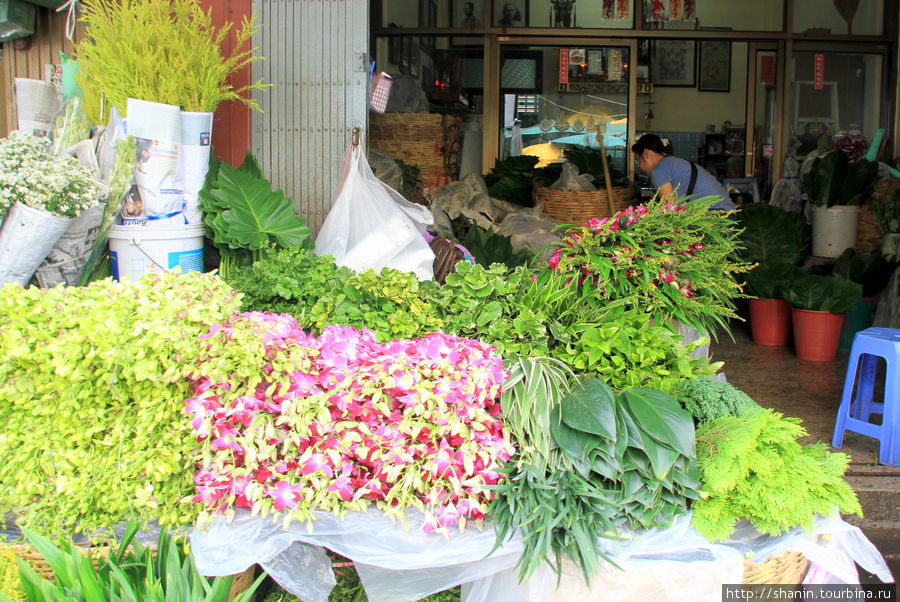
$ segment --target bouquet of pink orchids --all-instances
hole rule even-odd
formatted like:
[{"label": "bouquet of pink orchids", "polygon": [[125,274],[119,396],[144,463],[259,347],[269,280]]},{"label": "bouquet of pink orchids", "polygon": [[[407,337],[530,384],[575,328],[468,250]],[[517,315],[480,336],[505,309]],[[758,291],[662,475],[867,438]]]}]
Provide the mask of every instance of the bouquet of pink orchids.
[{"label": "bouquet of pink orchids", "polygon": [[229,513],[240,506],[265,516],[275,513],[286,522],[311,519],[313,509],[342,513],[373,505],[388,514],[400,515],[413,506],[425,511],[424,531],[446,531],[448,527],[464,528],[469,520],[480,522],[493,496],[488,487],[499,480],[498,467],[516,452],[500,419],[499,391],[507,373],[493,349],[482,342],[436,332],[417,339],[377,343],[371,331],[328,325],[318,337],[304,333],[290,315],[253,312],[236,316],[229,322],[214,326],[205,341],[209,346],[194,378],[196,396],[187,401],[193,428],[201,444],[195,477],[196,501],[203,504],[199,525],[218,513]]},{"label": "bouquet of pink orchids", "polygon": [[655,199],[646,204],[628,208],[611,217],[592,219],[580,229],[570,230],[549,260],[549,269],[564,277],[566,285],[579,287],[583,293],[580,301],[607,307],[611,310],[628,309],[648,313],[661,323],[676,320],[701,331],[714,332],[717,326],[726,326],[727,320],[735,316],[733,299],[742,292],[734,275],[750,268],[736,259],[740,231],[728,213],[708,210],[719,198],[708,197],[681,204]]}]

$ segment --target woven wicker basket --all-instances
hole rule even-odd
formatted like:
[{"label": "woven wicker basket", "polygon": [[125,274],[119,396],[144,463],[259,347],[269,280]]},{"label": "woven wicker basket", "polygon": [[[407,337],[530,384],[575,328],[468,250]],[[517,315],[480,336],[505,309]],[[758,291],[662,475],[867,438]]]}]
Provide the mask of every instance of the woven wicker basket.
[{"label": "woven wicker basket", "polygon": [[[612,215],[609,205],[609,196],[605,188],[594,191],[568,191],[551,189],[536,181],[534,188],[533,197],[535,205],[543,203],[545,214],[558,222],[565,224],[584,225],[589,219],[608,217]],[[630,205],[633,198],[633,187],[615,187],[612,189],[615,212],[622,211]]]},{"label": "woven wicker basket", "polygon": [[446,160],[446,142],[451,121],[448,116],[431,113],[387,113],[370,115],[368,147],[380,150],[397,158],[407,164],[416,166],[420,169],[419,177],[423,184],[419,189],[410,193],[408,200],[415,202],[421,202],[423,187],[438,187],[448,183],[451,179]]},{"label": "woven wicker basket", "polygon": [[744,566],[743,584],[797,584],[801,583],[806,574],[809,565],[808,561],[801,553],[786,551],[772,556],[765,561],[760,563],[745,561]]},{"label": "woven wicker basket", "polygon": [[860,253],[869,253],[880,249],[881,245],[882,234],[878,226],[873,211],[864,203],[860,208],[855,245],[855,250]]},{"label": "woven wicker basket", "polygon": [[[7,547],[12,547],[14,554],[27,562],[39,577],[53,581],[53,571],[45,558],[32,547],[26,544],[16,544]],[[228,599],[231,600],[239,594],[249,589],[255,578],[256,565],[253,565],[241,573],[234,575]],[[112,551],[111,545],[100,543],[96,544],[84,543],[79,543],[75,546],[86,555],[90,555],[95,570],[98,566],[98,561],[109,556]]]}]

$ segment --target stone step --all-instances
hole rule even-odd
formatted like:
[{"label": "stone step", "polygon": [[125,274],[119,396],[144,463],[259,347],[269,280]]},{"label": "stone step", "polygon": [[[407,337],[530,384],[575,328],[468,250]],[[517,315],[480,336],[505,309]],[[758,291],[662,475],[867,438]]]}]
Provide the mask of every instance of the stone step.
[{"label": "stone step", "polygon": [[851,475],[844,477],[856,492],[863,510],[864,521],[900,521],[900,478],[889,476],[867,476]]}]

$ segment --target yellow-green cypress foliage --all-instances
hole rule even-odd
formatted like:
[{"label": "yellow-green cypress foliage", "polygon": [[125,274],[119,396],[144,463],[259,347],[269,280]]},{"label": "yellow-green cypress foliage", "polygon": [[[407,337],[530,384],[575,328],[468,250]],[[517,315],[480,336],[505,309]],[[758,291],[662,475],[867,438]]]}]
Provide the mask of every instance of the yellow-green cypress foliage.
[{"label": "yellow-green cypress foliage", "polygon": [[22,587],[19,575],[19,571],[15,559],[15,555],[12,547],[8,546],[0,545],[0,596],[5,596],[12,602],[25,602],[27,598]]},{"label": "yellow-green cypress foliage", "polygon": [[236,89],[229,81],[229,75],[263,57],[255,56],[249,41],[260,28],[255,22],[255,14],[249,19],[245,18],[235,33],[234,49],[226,55],[222,54],[222,45],[232,28],[231,22],[217,29],[211,24],[211,10],[204,11],[197,0],[84,0],[81,20],[86,24],[85,37],[75,47],[79,68],[75,79],[84,96],[86,114],[96,124],[106,124],[111,105],[125,116],[127,97],[179,106],[186,111],[213,112],[221,102],[230,100],[243,102],[260,111],[257,103],[243,93],[268,87],[260,81]]},{"label": "yellow-green cypress foliage", "polygon": [[701,424],[696,432],[698,464],[701,474],[701,498],[692,504],[693,524],[702,535],[712,540],[726,539],[733,531],[737,520],[748,519],[761,533],[777,535],[798,526],[810,529],[817,515],[829,516],[835,508],[846,514],[863,514],[856,494],[843,477],[849,462],[847,454],[829,452],[824,444],[801,445],[798,441],[807,434],[799,419],[787,417],[771,410],[760,408],[741,417],[726,416]]}]

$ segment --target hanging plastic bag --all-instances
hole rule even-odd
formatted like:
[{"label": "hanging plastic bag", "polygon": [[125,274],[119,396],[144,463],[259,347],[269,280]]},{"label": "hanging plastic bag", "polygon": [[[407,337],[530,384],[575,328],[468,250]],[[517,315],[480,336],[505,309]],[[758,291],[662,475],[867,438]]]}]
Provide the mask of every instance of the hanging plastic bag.
[{"label": "hanging plastic bag", "polygon": [[356,271],[388,267],[415,274],[419,280],[433,280],[433,265],[435,256],[424,237],[425,227],[433,223],[433,217],[427,208],[410,202],[375,177],[358,143],[352,143],[348,152],[337,197],[317,236],[315,250],[318,255],[332,255],[338,265],[346,266]]}]

